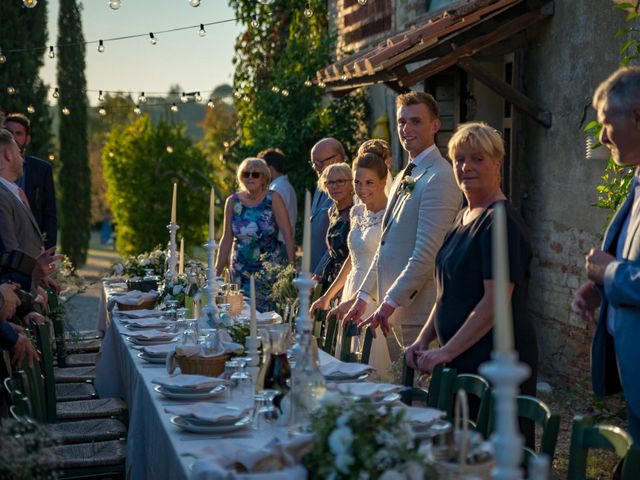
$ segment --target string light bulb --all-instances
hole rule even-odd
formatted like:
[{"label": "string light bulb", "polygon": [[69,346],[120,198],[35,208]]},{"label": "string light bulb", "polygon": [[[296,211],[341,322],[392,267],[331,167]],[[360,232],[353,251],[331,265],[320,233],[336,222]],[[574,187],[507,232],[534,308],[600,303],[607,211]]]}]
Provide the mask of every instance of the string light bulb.
[{"label": "string light bulb", "polygon": [[305,80],[304,85],[307,87],[311,87],[313,84],[311,80],[310,79],[306,79],[308,80]]},{"label": "string light bulb", "polygon": [[31,114],[35,113],[35,109],[33,105],[29,104],[27,108],[27,112]]},{"label": "string light bulb", "polygon": [[274,85],[273,87],[272,85],[272,92],[277,94],[277,93],[281,92],[280,91],[279,87]]},{"label": "string light bulb", "polygon": [[98,111],[99,115],[103,116],[103,117],[107,115],[107,111],[104,107],[100,107]]},{"label": "string light bulb", "polygon": [[200,92],[196,92],[195,99],[196,102],[201,102],[202,100],[202,96]]},{"label": "string light bulb", "polygon": [[48,158],[50,162],[51,161],[54,161],[55,159],[55,155],[53,154],[49,154]]},{"label": "string light bulb", "polygon": [[166,148],[167,153],[172,154],[174,152],[174,148],[170,145],[169,144]]},{"label": "string light bulb", "polygon": [[103,102],[105,98],[104,99],[103,91],[101,90],[99,91],[98,100],[99,102]]},{"label": "string light bulb", "polygon": [[319,80],[318,85],[320,88],[324,88],[326,87],[326,83],[322,80]]},{"label": "string light bulb", "polygon": [[109,151],[108,154],[109,157],[112,158],[116,155],[115,154],[113,151]]},{"label": "string light bulb", "polygon": [[282,89],[281,94],[286,97],[289,96],[289,91],[286,89]]},{"label": "string light bulb", "polygon": [[33,8],[38,4],[38,0],[23,0],[23,5],[27,8]]},{"label": "string light bulb", "polygon": [[235,91],[234,89],[234,94],[233,92],[234,97],[239,98],[237,99],[241,98],[242,94],[237,88]]},{"label": "string light bulb", "polygon": [[173,103],[171,107],[170,108],[171,111],[175,113],[179,111],[179,109],[176,103]]},{"label": "string light bulb", "polygon": [[367,4],[367,0],[358,0],[358,3],[362,6],[366,5]]},{"label": "string light bulb", "polygon": [[215,105],[213,100],[209,100],[207,103],[207,107],[211,109],[212,109],[216,106]]},{"label": "string light bulb", "polygon": [[8,86],[6,90],[8,95],[14,95],[16,92],[15,87],[11,86]]},{"label": "string light bulb", "polygon": [[51,59],[55,58],[55,53],[54,48],[53,46],[49,46],[48,58],[49,57]]},{"label": "string light bulb", "polygon": [[153,45],[156,45],[157,43],[157,39],[154,35],[153,32],[150,32],[149,35],[150,39],[150,43]]},{"label": "string light bulb", "polygon": [[259,3],[263,5],[267,5],[269,2],[269,0],[258,0],[258,4]]},{"label": "string light bulb", "polygon": [[139,105],[136,105],[134,109],[135,110],[133,110],[136,115],[140,115],[142,112],[142,111]]},{"label": "string light bulb", "polygon": [[341,80],[343,81],[347,81],[348,79],[347,75],[346,74],[342,74],[341,76]]},{"label": "string light bulb", "polygon": [[248,95],[244,95],[242,98],[242,99],[245,103],[249,103],[250,101],[250,97]]},{"label": "string light bulb", "polygon": [[58,99],[60,96],[59,88],[55,86],[54,91],[52,94],[53,98]]},{"label": "string light bulb", "polygon": [[104,45],[103,40],[99,40],[99,44],[97,48],[97,51],[101,53],[105,51],[105,49]]},{"label": "string light bulb", "polygon": [[309,18],[313,16],[313,11],[311,8],[309,3],[307,3],[303,12],[306,17]]},{"label": "string light bulb", "polygon": [[7,57],[1,52],[0,53],[0,64],[4,64],[7,61]]},{"label": "string light bulb", "polygon": [[258,28],[259,24],[259,23],[255,15],[254,15],[250,23],[253,28]]},{"label": "string light bulb", "polygon": [[183,103],[187,103],[188,101],[188,97],[183,91],[180,97],[180,101]]},{"label": "string light bulb", "polygon": [[109,5],[112,10],[118,10],[121,6],[121,0],[109,0]]},{"label": "string light bulb", "polygon": [[200,37],[204,37],[206,35],[206,31],[204,27],[204,24],[200,24],[200,28],[199,29],[198,34]]},{"label": "string light bulb", "polygon": [[69,116],[70,114],[71,113],[69,108],[65,106],[65,107],[62,108],[62,114],[66,116]]},{"label": "string light bulb", "polygon": [[138,98],[138,102],[141,103],[146,103],[147,101],[147,99],[144,92],[141,92],[141,93]]},{"label": "string light bulb", "polygon": [[201,3],[201,0],[189,0],[189,4],[193,7],[199,7]]}]

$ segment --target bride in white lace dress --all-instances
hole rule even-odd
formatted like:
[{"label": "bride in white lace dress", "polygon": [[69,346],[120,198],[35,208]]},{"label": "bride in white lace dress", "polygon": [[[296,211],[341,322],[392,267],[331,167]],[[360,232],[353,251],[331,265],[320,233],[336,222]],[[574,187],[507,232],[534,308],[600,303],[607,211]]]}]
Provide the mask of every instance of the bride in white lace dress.
[{"label": "bride in white lace dress", "polygon": [[[348,310],[346,306],[358,291],[367,273],[376,251],[382,231],[382,222],[387,200],[385,189],[387,170],[384,160],[375,154],[368,153],[359,156],[353,161],[354,184],[356,194],[361,202],[352,207],[350,215],[350,231],[348,236],[349,256],[338,276],[323,295],[310,307],[312,313],[317,309],[328,309],[330,304],[342,290],[341,303],[345,307],[335,309],[335,313]],[[373,340],[369,362],[383,378],[389,378],[390,359],[386,340],[381,334]],[[341,328],[335,356],[340,356]],[[376,304],[370,304],[370,311],[366,315],[373,313]],[[364,332],[361,333],[360,342],[364,341]]]}]

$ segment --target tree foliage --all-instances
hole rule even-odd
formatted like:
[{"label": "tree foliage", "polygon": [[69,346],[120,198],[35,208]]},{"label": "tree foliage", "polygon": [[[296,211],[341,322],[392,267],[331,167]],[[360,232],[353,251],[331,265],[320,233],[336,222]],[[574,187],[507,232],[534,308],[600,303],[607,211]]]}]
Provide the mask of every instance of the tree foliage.
[{"label": "tree foliage", "polygon": [[[29,153],[42,158],[47,158],[50,152],[51,136],[51,116],[48,108],[47,95],[48,89],[39,76],[39,70],[43,66],[45,49],[47,40],[47,0],[41,0],[36,8],[26,9],[20,1],[3,1],[0,10],[0,49],[7,58],[6,62],[0,65],[0,109],[7,113],[18,112],[26,114],[32,122],[32,141],[29,147]],[[38,49],[21,52],[8,52],[16,49]],[[7,87],[13,87],[16,92],[12,95],[8,94]],[[35,109],[34,113],[28,113],[27,109],[30,105]]]},{"label": "tree foliage", "polygon": [[[316,71],[330,64],[335,43],[329,32],[327,16],[327,2],[321,0],[305,1],[274,0],[265,5],[254,0],[230,0],[229,3],[247,29],[237,39],[235,49],[234,97],[238,120],[239,141],[233,146],[233,155],[239,160],[246,156],[254,155],[261,149],[274,146],[282,148],[288,156],[287,173],[295,188],[300,192],[305,188],[313,188],[315,176],[308,165],[309,152],[314,143],[325,136],[332,136],[343,142],[348,154],[353,154],[366,134],[364,127],[366,102],[362,92],[349,95],[330,101],[317,86],[306,86],[304,82],[315,77]],[[315,13],[308,19],[303,12],[307,3]]]},{"label": "tree foliage", "polygon": [[143,115],[129,125],[116,125],[111,131],[103,150],[102,161],[107,188],[107,198],[113,213],[117,231],[116,246],[119,253],[129,255],[151,250],[158,244],[166,245],[168,238],[167,223],[169,223],[173,182],[178,182],[177,222],[180,226],[178,237],[184,237],[188,249],[205,242],[207,229],[209,196],[211,186],[222,189],[223,185],[203,152],[185,135],[183,126],[161,122],[154,126],[148,115]]},{"label": "tree foliage", "polygon": [[[87,107],[85,69],[85,48],[82,30],[81,10],[76,0],[61,0],[58,21],[58,44],[75,44],[73,48],[62,48],[58,53],[57,75],[59,94],[58,108],[60,113],[59,136],[61,169],[59,174],[61,219],[61,244],[63,252],[69,257],[74,265],[82,264],[86,259],[90,235],[91,181],[88,156],[87,135]],[[65,109],[69,109],[69,114],[65,115]]]}]

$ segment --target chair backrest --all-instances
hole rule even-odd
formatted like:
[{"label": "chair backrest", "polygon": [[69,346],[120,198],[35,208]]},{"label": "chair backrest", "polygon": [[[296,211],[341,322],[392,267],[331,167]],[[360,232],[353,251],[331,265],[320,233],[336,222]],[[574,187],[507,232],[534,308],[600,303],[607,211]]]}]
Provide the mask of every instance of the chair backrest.
[{"label": "chair backrest", "polygon": [[437,365],[432,373],[428,390],[413,386],[414,384],[415,371],[406,364],[406,360],[403,359],[403,370],[402,377],[403,385],[408,388],[401,393],[403,402],[410,405],[415,401],[424,402],[428,407],[440,409],[446,411],[453,386],[453,382],[457,375],[456,369],[446,368],[442,365]]},{"label": "chair backrest", "polygon": [[620,480],[628,480],[637,479],[640,468],[640,447],[632,445],[632,439],[625,431],[618,427],[610,425],[596,425],[592,416],[575,416],[573,423],[569,459],[568,472],[567,476],[568,480],[585,480],[586,474],[588,451],[592,449],[605,449],[613,451],[619,458],[624,459]]},{"label": "chair backrest", "polygon": [[46,414],[49,422],[56,422],[56,405],[55,382],[52,345],[51,340],[50,326],[47,321],[43,324],[38,324],[34,326],[38,347],[41,354],[41,359],[44,381],[44,398],[46,406]]},{"label": "chair backrest", "polygon": [[[369,328],[364,329],[360,328],[360,329],[353,323],[349,323],[343,331],[341,339],[340,358],[341,361],[350,362],[358,362],[366,364],[369,362],[372,342],[372,336]],[[352,350],[352,341],[355,336],[360,336],[360,341],[364,342],[361,348],[361,354],[359,359],[357,353]]]},{"label": "chair backrest", "polygon": [[48,293],[48,297],[49,311],[47,315],[51,320],[53,327],[56,346],[56,355],[59,367],[66,367],[66,339],[65,334],[64,311],[60,304],[58,296],[53,291],[49,290]]},{"label": "chair backrest", "polygon": [[476,417],[470,419],[473,423],[476,430],[486,438],[488,434],[489,426],[489,418],[492,402],[491,388],[487,380],[478,375],[462,373],[456,375],[452,382],[450,391],[445,393],[449,394],[446,409],[448,418],[453,418],[453,411],[458,390],[462,389],[466,392],[468,396],[476,397],[479,401],[479,406]]},{"label": "chair backrest", "polygon": [[339,323],[335,315],[330,318],[326,319],[326,312],[323,312],[323,316],[325,320],[325,337],[322,349],[330,355],[334,355],[336,348],[338,333]]}]

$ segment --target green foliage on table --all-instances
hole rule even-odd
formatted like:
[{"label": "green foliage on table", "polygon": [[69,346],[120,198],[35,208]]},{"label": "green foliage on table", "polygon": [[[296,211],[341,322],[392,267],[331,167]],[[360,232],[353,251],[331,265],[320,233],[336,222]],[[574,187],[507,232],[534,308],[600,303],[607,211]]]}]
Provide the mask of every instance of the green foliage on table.
[{"label": "green foliage on table", "polygon": [[91,178],[88,159],[87,108],[85,69],[85,49],[80,7],[75,0],[61,0],[58,21],[58,44],[74,44],[73,48],[58,49],[57,80],[60,96],[58,102],[58,109],[60,113],[59,134],[59,155],[61,166],[59,174],[60,196],[60,243],[63,251],[76,266],[85,262],[89,244],[91,212]]},{"label": "green foliage on table", "polygon": [[218,173],[204,154],[184,133],[184,127],[163,122],[153,125],[148,115],[143,115],[128,126],[118,126],[111,131],[103,151],[102,160],[107,187],[107,195],[114,217],[117,234],[116,246],[119,253],[125,255],[149,250],[159,244],[166,245],[169,237],[166,225],[170,222],[171,203],[173,183],[178,182],[177,207],[177,222],[180,226],[176,238],[184,237],[187,251],[206,242],[207,232],[210,189],[213,184],[218,192],[222,190]]},{"label": "green foliage on table", "polygon": [[121,262],[114,265],[111,272],[116,276],[137,277],[144,277],[147,270],[153,270],[153,275],[163,277],[165,273],[166,252],[158,246],[150,252],[142,253],[138,255],[131,255],[124,258]]},{"label": "green foliage on table", "polygon": [[245,346],[246,337],[248,337],[250,333],[250,327],[248,323],[235,323],[227,329],[233,341],[234,342]]},{"label": "green foliage on table", "polygon": [[[425,468],[422,457],[418,452],[410,425],[405,419],[403,410],[392,411],[390,407],[377,408],[367,401],[343,403],[338,393],[330,392],[323,400],[324,405],[316,412],[311,415],[310,427],[315,436],[314,449],[302,460],[312,479],[376,479],[386,475],[390,478],[423,478]],[[326,400],[334,396],[336,400]]]},{"label": "green foliage on table", "polygon": [[298,297],[298,293],[292,282],[297,274],[294,267],[290,264],[284,263],[280,257],[274,258],[273,254],[264,254],[260,256],[262,267],[255,275],[256,291],[256,301],[257,305],[269,305],[284,317],[285,308],[291,308],[297,303]]},{"label": "green foliage on table", "polygon": [[174,300],[178,302],[176,307],[181,308],[185,307],[186,293],[188,285],[186,277],[183,275],[178,275],[174,281],[167,281],[164,283],[164,287],[160,295],[163,301]]},{"label": "green foliage on table", "polygon": [[[42,1],[38,3],[37,8],[26,9],[21,1],[3,1],[1,5],[0,24],[0,51],[7,57],[6,62],[0,65],[0,110],[6,114],[17,112],[27,115],[31,122],[31,133],[32,137],[27,153],[46,160],[51,152],[51,128],[52,120],[48,102],[48,89],[38,72],[44,64],[47,47],[47,32],[48,2]],[[10,86],[15,88],[15,94],[9,95],[6,90]],[[10,53],[9,49],[24,49],[27,51]],[[30,113],[26,110],[30,105],[34,107],[34,113]]]},{"label": "green foliage on table", "polygon": [[50,448],[57,444],[47,429],[43,426],[35,422],[28,422],[11,418],[2,418],[0,422],[0,478],[4,478],[16,480],[47,479],[57,478],[57,474],[52,467],[57,459]]},{"label": "green foliage on table", "polygon": [[366,110],[366,95],[361,91],[334,99],[327,98],[317,85],[305,86],[306,81],[315,78],[316,72],[332,63],[335,45],[328,23],[328,2],[320,0],[306,2],[314,13],[309,19],[303,14],[305,1],[274,0],[265,5],[254,0],[230,0],[230,4],[246,29],[236,40],[234,61],[235,67],[234,79],[235,103],[239,126],[239,140],[233,147],[234,157],[239,160],[247,156],[254,156],[259,150],[269,147],[281,147],[287,155],[286,173],[298,194],[298,201],[302,203],[304,188],[315,188],[316,176],[308,165],[310,149],[316,141],[326,136],[332,136],[343,142],[350,159],[367,135],[365,124]]}]

